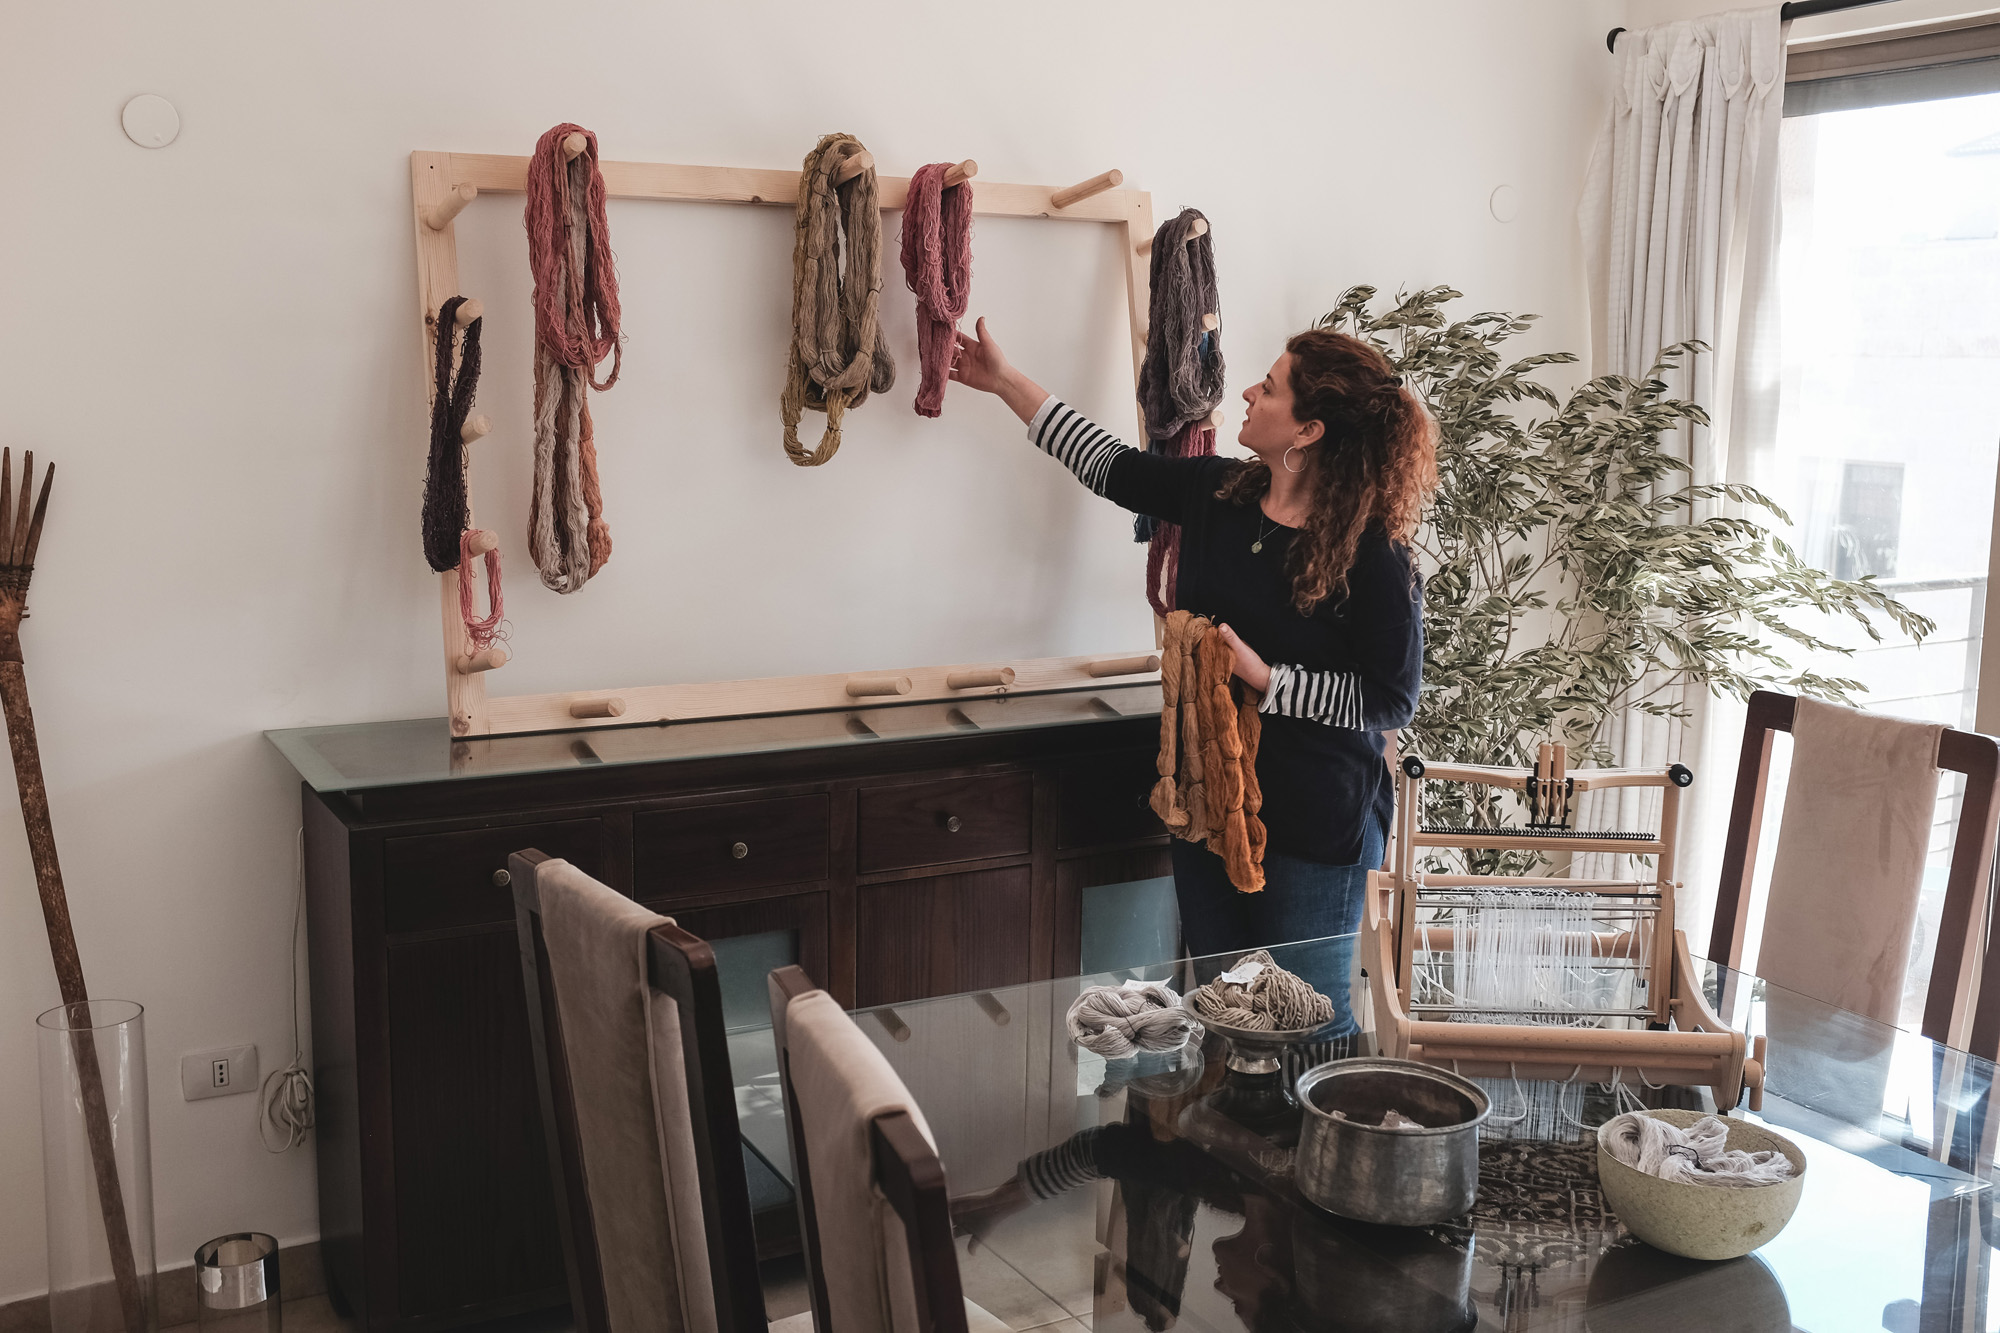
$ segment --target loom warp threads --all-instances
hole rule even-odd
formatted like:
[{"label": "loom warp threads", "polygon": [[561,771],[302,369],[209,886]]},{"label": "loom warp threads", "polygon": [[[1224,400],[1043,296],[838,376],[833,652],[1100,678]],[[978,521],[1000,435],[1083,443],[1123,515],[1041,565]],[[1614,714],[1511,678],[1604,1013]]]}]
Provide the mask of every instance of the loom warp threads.
[{"label": "loom warp threads", "polygon": [[[471,320],[460,339],[455,338],[456,316],[467,298],[455,295],[443,303],[436,320],[433,394],[430,439],[422,511],[422,542],[427,563],[436,573],[456,568],[460,562],[460,539],[468,524],[469,504],[466,479],[465,444],[461,434],[471,409],[480,372],[482,318]],[[456,377],[453,373],[454,342],[460,342]]]},{"label": "loom warp threads", "polygon": [[[781,407],[786,455],[798,466],[821,466],[838,452],[845,411],[894,386],[895,366],[879,323],[882,249],[876,173],[871,165],[842,185],[834,177],[849,158],[866,151],[854,136],[837,133],[826,135],[804,161],[797,205],[794,256],[793,323]],[[804,408],[826,413],[827,423],[818,446],[807,450],[798,439],[798,425]]]},{"label": "loom warp threads", "polygon": [[952,164],[936,163],[920,167],[911,177],[903,223],[901,258],[908,286],[916,296],[921,377],[914,410],[926,417],[939,417],[954,349],[956,326],[968,307],[971,276],[970,229],[973,190],[969,180],[947,188],[943,180]]},{"label": "loom warp threads", "polygon": [[[594,134],[566,122],[551,129],[539,139],[527,173],[525,218],[533,279],[536,338],[534,422],[534,481],[528,546],[545,585],[560,594],[579,590],[608,561],[612,541],[605,521],[586,388],[609,389],[622,369],[619,299],[605,213],[605,191]],[[587,147],[572,159],[565,156],[564,140],[581,133]],[[594,369],[609,354],[613,362],[609,376],[600,383]]]},{"label": "loom warp threads", "polygon": [[1242,957],[1213,981],[1189,993],[1197,1012],[1212,1022],[1245,1030],[1294,1032],[1317,1028],[1333,1021],[1334,1003],[1302,978],[1278,966],[1269,951],[1261,949]]},{"label": "loom warp threads", "polygon": [[1171,988],[1160,982],[1133,981],[1117,986],[1100,985],[1086,988],[1069,1009],[1065,1018],[1070,1036],[1079,1046],[1110,1059],[1123,1059],[1141,1051],[1160,1052],[1179,1049],[1191,1038],[1195,1026]]}]

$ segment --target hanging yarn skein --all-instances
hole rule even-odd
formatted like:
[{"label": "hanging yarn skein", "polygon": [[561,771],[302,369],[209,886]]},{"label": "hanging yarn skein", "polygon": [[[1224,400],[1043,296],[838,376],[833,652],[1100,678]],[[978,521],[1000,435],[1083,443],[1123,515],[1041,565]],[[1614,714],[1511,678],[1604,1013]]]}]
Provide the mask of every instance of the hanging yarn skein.
[{"label": "hanging yarn skein", "polygon": [[921,377],[914,410],[926,417],[939,417],[954,349],[956,326],[968,307],[971,276],[970,223],[972,212],[972,187],[969,180],[947,188],[943,180],[952,163],[935,163],[918,168],[910,180],[902,233],[901,258],[908,287],[916,294]]},{"label": "hanging yarn skein", "polygon": [[[882,282],[881,229],[876,173],[871,165],[843,184],[835,185],[835,174],[849,158],[866,150],[854,136],[838,133],[826,135],[804,161],[797,205],[794,256],[793,325],[781,404],[786,455],[798,466],[822,466],[839,450],[844,412],[893,387],[896,369],[878,320]],[[826,413],[827,423],[818,446],[808,450],[798,440],[798,425],[804,408]]]},{"label": "hanging yarn skein", "polygon": [[[459,567],[461,557],[461,536],[467,527],[469,508],[466,477],[465,446],[461,433],[471,409],[480,372],[482,318],[474,319],[464,329],[462,340],[455,339],[456,315],[467,298],[455,295],[444,302],[437,317],[435,335],[435,370],[430,439],[422,512],[422,542],[427,563],[436,573]],[[453,375],[454,341],[461,343],[455,380]]]},{"label": "hanging yarn skein", "polygon": [[[1172,458],[1204,457],[1215,453],[1216,435],[1208,419],[1226,392],[1219,330],[1204,329],[1204,316],[1220,313],[1211,228],[1200,212],[1189,207],[1156,230],[1149,266],[1150,307],[1146,351],[1139,374],[1138,395],[1147,428],[1149,452]],[[1157,616],[1166,617],[1176,601],[1180,527],[1140,514],[1134,524],[1134,540],[1149,543],[1146,594]],[[1195,234],[1195,223],[1203,223],[1202,234]]]},{"label": "hanging yarn skein", "polygon": [[504,608],[502,591],[500,554],[497,546],[486,551],[484,557],[484,570],[488,593],[488,614],[481,618],[474,609],[473,588],[473,565],[475,557],[471,549],[474,532],[467,529],[460,537],[459,586],[460,614],[467,635],[475,651],[483,651],[506,636],[503,626]]},{"label": "hanging yarn skein", "polygon": [[1183,610],[1166,616],[1160,654],[1162,691],[1161,738],[1157,761],[1158,780],[1148,801],[1173,836],[1202,844],[1224,859],[1230,880],[1239,893],[1261,892],[1265,882],[1262,861],[1268,835],[1261,819],[1261,789],[1255,768],[1262,727],[1255,693],[1244,689],[1241,698],[1233,674],[1233,651],[1206,619]]},{"label": "hanging yarn skein", "polygon": [[[606,390],[616,383],[622,366],[619,299],[605,213],[605,191],[594,134],[568,122],[548,130],[538,142],[528,167],[524,221],[528,234],[535,314],[534,479],[528,546],[545,585],[560,594],[579,590],[608,561],[612,541],[605,521],[586,388]],[[585,148],[571,159],[563,146],[572,135],[582,135]],[[614,360],[609,376],[599,383],[594,369],[608,354]]]}]

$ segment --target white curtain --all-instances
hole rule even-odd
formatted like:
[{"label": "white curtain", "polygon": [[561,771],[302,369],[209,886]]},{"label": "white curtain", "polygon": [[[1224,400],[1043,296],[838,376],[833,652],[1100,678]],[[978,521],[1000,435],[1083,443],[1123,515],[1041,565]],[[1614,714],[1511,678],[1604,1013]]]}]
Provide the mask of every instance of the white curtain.
[{"label": "white curtain", "polygon": [[[1695,338],[1711,347],[1670,387],[1708,410],[1711,427],[1688,426],[1672,445],[1690,466],[1694,484],[1761,481],[1761,458],[1774,454],[1779,392],[1776,290],[1779,191],[1778,144],[1783,91],[1785,27],[1774,5],[1621,33],[1615,42],[1616,82],[1610,114],[1594,149],[1579,213],[1586,258],[1592,322],[1592,374],[1645,375],[1662,347]],[[1695,718],[1688,728],[1628,708],[1612,719],[1606,737],[1621,766],[1651,766],[1680,761],[1695,771],[1696,785],[1684,797],[1677,879],[1685,886],[1676,917],[1697,953],[1705,948],[1742,715],[1704,698],[1688,697]],[[1644,801],[1628,790],[1611,792],[1581,815],[1595,828],[1648,829],[1658,817],[1657,794]]]}]

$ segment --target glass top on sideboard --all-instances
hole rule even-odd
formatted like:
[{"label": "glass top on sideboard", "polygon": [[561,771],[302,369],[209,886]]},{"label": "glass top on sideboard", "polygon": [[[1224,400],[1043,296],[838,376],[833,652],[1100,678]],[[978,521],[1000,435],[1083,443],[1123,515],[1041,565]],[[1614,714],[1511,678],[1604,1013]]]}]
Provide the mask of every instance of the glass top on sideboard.
[{"label": "glass top on sideboard", "polygon": [[343,791],[618,765],[687,761],[790,750],[864,746],[883,742],[1084,725],[1159,715],[1162,696],[1157,682],[1104,688],[981,696],[962,700],[901,703],[795,713],[601,727],[497,737],[452,737],[445,717],[271,730],[265,735],[316,791]]}]

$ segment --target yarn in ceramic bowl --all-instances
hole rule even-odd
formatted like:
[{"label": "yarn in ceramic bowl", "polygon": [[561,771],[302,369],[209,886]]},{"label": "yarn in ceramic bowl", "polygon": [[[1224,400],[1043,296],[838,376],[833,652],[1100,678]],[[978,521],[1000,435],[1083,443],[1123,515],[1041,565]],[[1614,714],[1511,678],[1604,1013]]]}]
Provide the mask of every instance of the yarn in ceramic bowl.
[{"label": "yarn in ceramic bowl", "polygon": [[[1599,1130],[1598,1173],[1606,1202],[1625,1227],[1642,1241],[1668,1253],[1686,1258],[1715,1261],[1738,1258],[1766,1244],[1784,1229],[1797,1208],[1805,1184],[1806,1157],[1795,1143],[1760,1124],[1727,1117],[1727,1150],[1779,1152],[1794,1166],[1790,1179],[1750,1188],[1663,1180],[1618,1161],[1605,1145],[1603,1128]],[[1684,1130],[1709,1116],[1704,1112],[1666,1109],[1631,1113],[1653,1117]]]}]

